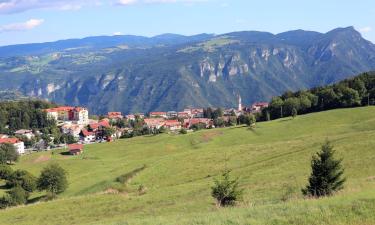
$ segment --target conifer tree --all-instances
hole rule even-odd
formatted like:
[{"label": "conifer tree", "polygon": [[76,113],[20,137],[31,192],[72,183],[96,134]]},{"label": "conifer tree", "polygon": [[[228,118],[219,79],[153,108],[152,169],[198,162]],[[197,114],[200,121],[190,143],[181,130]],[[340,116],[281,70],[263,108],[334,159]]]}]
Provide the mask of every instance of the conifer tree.
[{"label": "conifer tree", "polygon": [[314,155],[311,162],[312,171],[309,179],[309,183],[306,188],[302,189],[302,193],[306,196],[319,197],[328,196],[333,194],[337,191],[341,190],[346,180],[343,176],[344,171],[341,164],[342,160],[336,160],[334,157],[334,152],[333,147],[329,141],[326,141],[322,146],[321,151]]}]

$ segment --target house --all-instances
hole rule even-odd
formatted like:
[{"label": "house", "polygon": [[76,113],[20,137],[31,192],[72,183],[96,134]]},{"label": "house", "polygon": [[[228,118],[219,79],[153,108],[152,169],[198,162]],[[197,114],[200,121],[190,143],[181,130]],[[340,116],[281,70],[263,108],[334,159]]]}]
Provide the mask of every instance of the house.
[{"label": "house", "polygon": [[102,138],[103,136],[103,132],[105,128],[107,128],[111,127],[108,119],[103,119],[96,123],[92,123],[88,125],[89,131],[94,132],[96,137],[98,138]]},{"label": "house", "polygon": [[81,140],[84,142],[91,142],[95,141],[96,138],[95,133],[96,132],[91,132],[86,129],[83,129],[80,134]]},{"label": "house", "polygon": [[6,138],[10,137],[8,135],[4,134],[0,134],[0,139]]},{"label": "house", "polygon": [[251,108],[251,112],[255,113],[257,112],[261,112],[263,109],[268,107],[270,105],[266,102],[260,102],[252,104]]},{"label": "house", "polygon": [[19,154],[23,154],[25,153],[25,149],[24,142],[21,141],[17,138],[0,138],[0,144],[9,144],[13,145],[18,153]]},{"label": "house", "polygon": [[178,114],[176,111],[168,111],[167,113],[167,117],[168,119],[175,118],[179,115]]},{"label": "house", "polygon": [[53,119],[57,121],[73,121],[77,123],[78,124],[82,124],[87,125],[89,121],[88,114],[88,110],[85,108],[81,107],[61,106],[59,107],[58,107],[47,109],[44,111],[47,113],[47,117],[51,119]]},{"label": "house", "polygon": [[134,114],[128,114],[130,115],[126,115],[125,118],[128,120],[134,121],[136,117],[135,116]]},{"label": "house", "polygon": [[164,127],[172,131],[181,130],[182,126],[181,127],[181,122],[177,120],[166,120],[164,123]]},{"label": "house", "polygon": [[78,155],[82,153],[83,153],[83,149],[84,145],[82,144],[70,144],[69,146],[68,144],[69,153],[72,155]]},{"label": "house", "polygon": [[191,113],[189,112],[184,112],[186,111],[182,112],[178,112],[177,118],[178,116],[178,118],[187,119],[191,117]]},{"label": "house", "polygon": [[120,112],[108,112],[108,118],[111,120],[119,120],[123,119],[122,113]]},{"label": "house", "polygon": [[80,134],[83,128],[83,125],[69,123],[65,123],[62,127],[61,125],[61,131],[62,133],[71,135],[76,138],[79,138],[80,136]]},{"label": "house", "polygon": [[186,128],[190,128],[194,125],[201,123],[206,125],[206,128],[208,128],[213,126],[213,121],[212,119],[204,118],[192,118],[190,119],[185,119],[183,123],[183,126]]},{"label": "house", "polygon": [[154,129],[152,128],[160,129],[163,125],[164,127],[164,118],[147,118],[145,119],[144,120],[145,126],[149,128],[150,129]]},{"label": "house", "polygon": [[167,118],[167,113],[165,112],[150,112],[150,118]]},{"label": "house", "polygon": [[190,114],[192,116],[190,117],[197,118],[203,118],[204,116],[204,109],[200,108],[193,108],[189,109],[184,109],[184,112],[186,112]]},{"label": "house", "polygon": [[32,130],[22,129],[20,130],[15,131],[14,135],[15,133],[15,135],[24,136],[28,138],[29,140],[33,138],[34,137],[36,136],[34,135]]}]

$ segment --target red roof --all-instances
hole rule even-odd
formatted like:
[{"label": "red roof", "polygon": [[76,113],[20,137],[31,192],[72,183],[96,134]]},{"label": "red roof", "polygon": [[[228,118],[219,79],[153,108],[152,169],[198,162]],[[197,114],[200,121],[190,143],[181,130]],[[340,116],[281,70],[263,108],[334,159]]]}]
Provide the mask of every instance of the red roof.
[{"label": "red roof", "polygon": [[51,109],[45,109],[46,112],[55,112],[68,111],[66,112],[71,111],[76,111],[78,112],[86,109],[81,107],[64,106],[59,106],[61,107],[49,108]]},{"label": "red roof", "polygon": [[168,113],[164,112],[150,112],[150,115],[165,115]]},{"label": "red roof", "polygon": [[4,143],[13,144],[20,142],[21,141],[17,138],[1,138],[0,140],[0,144],[6,144]]},{"label": "red roof", "polygon": [[255,106],[265,107],[268,107],[269,103],[265,102],[258,102],[256,104],[255,102],[252,106],[254,107]]},{"label": "red roof", "polygon": [[90,132],[85,129],[83,129],[82,132],[83,136],[87,137],[88,136],[92,136],[96,134],[94,132]]},{"label": "red roof", "polygon": [[83,144],[70,144],[68,145],[69,151],[79,150],[82,151],[84,146]]},{"label": "red roof", "polygon": [[98,129],[100,127],[110,127],[109,121],[107,120],[102,120],[97,123],[93,123],[89,124],[90,128],[94,130]]},{"label": "red roof", "polygon": [[177,120],[166,120],[165,122],[165,126],[170,127],[175,126],[179,126],[182,124]]},{"label": "red roof", "polygon": [[108,118],[113,119],[122,119],[123,117],[121,112],[108,112]]}]

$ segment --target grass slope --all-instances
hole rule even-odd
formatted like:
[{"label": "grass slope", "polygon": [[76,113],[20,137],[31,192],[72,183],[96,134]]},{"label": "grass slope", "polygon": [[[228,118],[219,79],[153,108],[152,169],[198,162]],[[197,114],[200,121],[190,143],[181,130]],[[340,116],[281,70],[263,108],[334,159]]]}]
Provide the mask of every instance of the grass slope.
[{"label": "grass slope", "polygon": [[[43,167],[52,161],[57,162],[69,172],[70,187],[58,200],[9,209],[0,212],[0,224],[49,224],[109,224],[113,225],[128,224],[375,224],[375,116],[375,107],[335,110],[301,116],[292,120],[288,118],[258,124],[254,130],[242,127],[208,130],[185,135],[142,137],[114,142],[87,146],[85,154],[80,156],[59,155],[59,151],[39,153],[23,157],[16,167],[29,170],[37,176]],[[338,158],[342,156],[347,180],[345,189],[334,197],[315,200],[304,200],[299,191],[306,183],[310,170],[311,155],[317,151],[327,137],[334,143]],[[232,174],[241,177],[241,185],[245,190],[243,202],[236,208],[218,209],[210,195],[213,178],[219,175],[225,166],[233,170]],[[104,191],[116,185],[116,177],[144,166],[148,166],[131,179],[125,193],[109,194]],[[136,194],[140,184],[147,188],[147,193],[143,195]],[[37,193],[34,197],[42,195]]]}]

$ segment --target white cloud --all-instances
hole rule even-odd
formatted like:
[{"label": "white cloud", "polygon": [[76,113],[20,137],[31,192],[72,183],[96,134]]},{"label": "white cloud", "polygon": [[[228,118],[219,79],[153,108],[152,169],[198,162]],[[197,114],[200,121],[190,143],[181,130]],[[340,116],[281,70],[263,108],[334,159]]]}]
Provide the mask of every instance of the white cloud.
[{"label": "white cloud", "polygon": [[115,36],[122,35],[122,32],[114,32],[113,35]]},{"label": "white cloud", "polygon": [[138,2],[138,0],[119,0],[118,3],[120,5],[129,5],[134,4]]},{"label": "white cloud", "polygon": [[77,10],[84,6],[95,5],[101,4],[104,0],[0,0],[0,14],[7,14],[18,13],[34,9],[52,8],[62,10]]},{"label": "white cloud", "polygon": [[20,23],[16,23],[8,24],[0,26],[0,33],[6,32],[19,31],[23,31],[30,30],[42,24],[45,21],[42,19],[30,19],[30,20]]},{"label": "white cloud", "polygon": [[361,28],[358,30],[362,33],[367,33],[371,31],[372,29],[372,28],[368,26],[366,27]]}]

